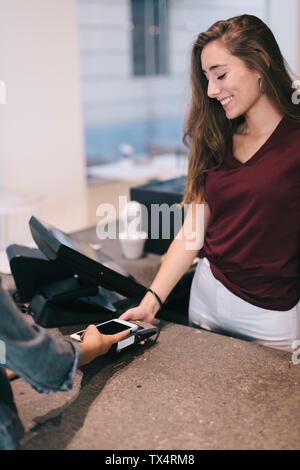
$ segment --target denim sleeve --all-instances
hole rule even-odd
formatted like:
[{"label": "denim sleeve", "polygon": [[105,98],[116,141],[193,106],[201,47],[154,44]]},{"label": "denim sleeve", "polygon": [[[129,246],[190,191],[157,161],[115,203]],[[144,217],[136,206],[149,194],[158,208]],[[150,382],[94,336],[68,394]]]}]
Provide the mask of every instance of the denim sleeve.
[{"label": "denim sleeve", "polygon": [[30,325],[16,307],[7,292],[0,287],[0,341],[5,350],[5,366],[15,372],[39,392],[44,393],[48,393],[52,391],[66,391],[72,388],[75,372],[81,361],[83,353],[82,348],[80,344],[64,338],[55,338],[51,336],[42,328],[36,325]]}]

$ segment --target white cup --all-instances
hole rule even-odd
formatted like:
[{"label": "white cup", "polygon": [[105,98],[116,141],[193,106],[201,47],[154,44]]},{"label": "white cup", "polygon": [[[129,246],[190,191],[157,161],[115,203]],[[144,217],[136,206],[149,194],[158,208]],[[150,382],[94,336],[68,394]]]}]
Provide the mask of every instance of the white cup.
[{"label": "white cup", "polygon": [[147,237],[147,233],[142,231],[134,234],[128,234],[127,232],[123,232],[119,233],[119,238],[121,245],[123,254],[126,258],[131,259],[137,259],[141,257],[143,253],[145,244]]}]

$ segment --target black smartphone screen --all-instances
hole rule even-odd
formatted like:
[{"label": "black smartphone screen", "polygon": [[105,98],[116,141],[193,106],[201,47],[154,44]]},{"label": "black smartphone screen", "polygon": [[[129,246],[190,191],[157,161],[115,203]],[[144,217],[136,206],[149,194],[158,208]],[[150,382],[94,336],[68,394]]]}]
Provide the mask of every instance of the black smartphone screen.
[{"label": "black smartphone screen", "polygon": [[97,326],[98,330],[103,334],[114,334],[130,329],[127,325],[124,325],[118,322],[114,321],[109,321],[111,322]]}]

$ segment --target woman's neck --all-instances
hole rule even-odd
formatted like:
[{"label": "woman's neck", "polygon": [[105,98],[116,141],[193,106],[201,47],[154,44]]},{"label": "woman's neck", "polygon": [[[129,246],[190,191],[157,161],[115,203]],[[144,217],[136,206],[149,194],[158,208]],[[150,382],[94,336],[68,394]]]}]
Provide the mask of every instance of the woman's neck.
[{"label": "woman's neck", "polygon": [[251,107],[244,115],[245,121],[240,127],[239,132],[245,135],[255,137],[259,137],[268,134],[273,131],[282,119],[283,115],[276,109],[265,95],[263,95],[258,102]]}]

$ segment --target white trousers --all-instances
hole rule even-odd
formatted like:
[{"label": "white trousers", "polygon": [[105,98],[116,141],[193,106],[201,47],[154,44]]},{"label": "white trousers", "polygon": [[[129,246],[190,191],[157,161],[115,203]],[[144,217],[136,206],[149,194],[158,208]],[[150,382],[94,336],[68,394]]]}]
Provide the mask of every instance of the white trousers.
[{"label": "white trousers", "polygon": [[290,310],[286,311],[277,311],[269,310],[253,305],[237,296],[231,292],[219,281],[214,277],[211,271],[209,262],[206,257],[198,262],[192,284],[191,289],[189,308],[189,322],[191,326],[197,327],[223,334],[236,337],[250,341],[254,341],[267,346],[288,351],[293,351],[296,346],[292,347],[294,340],[300,340],[300,302]]}]

